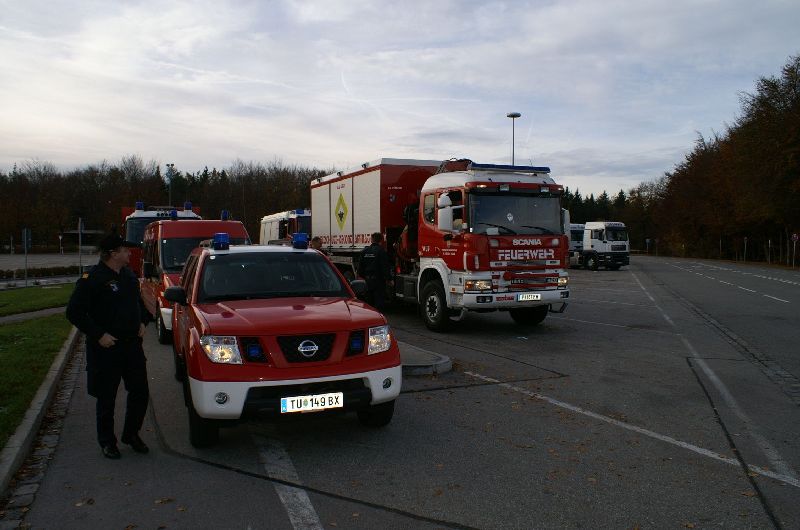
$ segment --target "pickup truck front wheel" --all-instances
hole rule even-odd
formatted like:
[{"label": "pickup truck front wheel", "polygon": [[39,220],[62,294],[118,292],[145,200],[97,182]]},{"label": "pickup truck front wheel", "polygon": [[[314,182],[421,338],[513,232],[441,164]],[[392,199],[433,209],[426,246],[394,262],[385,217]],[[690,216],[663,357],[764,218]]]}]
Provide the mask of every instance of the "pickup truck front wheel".
[{"label": "pickup truck front wheel", "polygon": [[367,408],[358,411],[358,418],[362,425],[375,428],[382,427],[390,423],[393,416],[395,400],[376,405],[372,405]]}]

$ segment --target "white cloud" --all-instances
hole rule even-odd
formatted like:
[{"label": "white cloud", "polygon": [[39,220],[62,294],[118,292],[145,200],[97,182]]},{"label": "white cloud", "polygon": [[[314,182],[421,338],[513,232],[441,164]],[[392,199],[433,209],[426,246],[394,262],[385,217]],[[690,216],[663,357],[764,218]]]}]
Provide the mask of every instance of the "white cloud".
[{"label": "white cloud", "polygon": [[465,156],[484,162],[510,162],[510,122],[504,115],[513,109],[523,114],[516,122],[516,159],[551,166],[555,176],[586,194],[617,191],[669,171],[692,145],[698,131],[707,135],[733,121],[739,108],[738,92],[752,89],[756,77],[775,74],[797,48],[793,48],[800,6],[790,2],[703,1],[643,2],[622,1],[492,2],[450,0],[439,2],[334,1],[216,2],[42,2],[0,2],[0,55],[4,72],[0,82],[0,171],[31,157],[70,167],[135,153],[192,170],[229,164],[233,159],[273,160],[325,168],[350,166],[379,157],[442,158]]}]

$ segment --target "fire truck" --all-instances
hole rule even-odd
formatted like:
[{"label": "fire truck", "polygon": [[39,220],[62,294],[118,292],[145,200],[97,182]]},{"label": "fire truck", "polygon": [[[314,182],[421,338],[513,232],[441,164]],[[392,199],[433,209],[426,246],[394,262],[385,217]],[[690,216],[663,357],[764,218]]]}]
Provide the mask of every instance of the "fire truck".
[{"label": "fire truck", "polygon": [[397,299],[418,304],[422,318],[429,329],[441,332],[468,312],[508,311],[515,323],[534,326],[544,320],[549,311],[564,312],[569,297],[568,280],[568,237],[563,233],[564,217],[559,202],[564,189],[553,180],[547,167],[478,164],[468,160],[437,161],[384,158],[311,181],[312,233],[321,238],[331,260],[349,278],[354,278],[360,252],[370,244],[372,232],[380,232],[387,244],[387,251],[395,267],[393,296]]},{"label": "fire truck", "polygon": [[311,229],[311,211],[308,209],[296,209],[272,214],[262,217],[259,242],[263,245],[276,243],[287,244],[290,242],[293,233],[310,233]]},{"label": "fire truck", "polygon": [[[126,241],[135,243],[141,246],[144,240],[145,229],[151,222],[162,219],[173,219],[177,220],[192,219],[202,219],[199,214],[199,209],[193,207],[191,202],[184,203],[183,211],[171,206],[155,206],[145,207],[143,202],[137,201],[134,208],[126,207],[122,208],[123,228],[123,236]],[[142,253],[141,248],[131,248],[130,263],[130,268],[137,276],[141,276],[142,270]]]}]

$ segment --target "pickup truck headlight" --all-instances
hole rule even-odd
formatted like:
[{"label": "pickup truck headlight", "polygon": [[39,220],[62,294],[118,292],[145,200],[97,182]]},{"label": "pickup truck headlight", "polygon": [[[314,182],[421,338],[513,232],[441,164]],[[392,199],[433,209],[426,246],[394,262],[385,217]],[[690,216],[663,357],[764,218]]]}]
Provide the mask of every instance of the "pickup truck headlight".
[{"label": "pickup truck headlight", "polygon": [[368,347],[368,355],[387,351],[391,346],[391,333],[388,325],[369,328]]},{"label": "pickup truck headlight", "polygon": [[569,279],[567,276],[560,276],[558,279],[558,286],[561,287],[565,287],[568,285]]},{"label": "pickup truck headlight", "polygon": [[234,364],[242,364],[242,359],[235,336],[211,336],[201,336],[200,342],[205,353],[210,360],[215,363]]}]

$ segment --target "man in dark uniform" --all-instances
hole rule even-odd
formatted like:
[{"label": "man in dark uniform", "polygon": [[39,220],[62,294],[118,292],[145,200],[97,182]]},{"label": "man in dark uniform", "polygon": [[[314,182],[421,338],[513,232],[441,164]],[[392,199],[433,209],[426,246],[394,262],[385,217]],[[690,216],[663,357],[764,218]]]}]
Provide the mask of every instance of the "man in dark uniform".
[{"label": "man in dark uniform", "polygon": [[366,280],[370,299],[368,300],[378,311],[383,311],[385,304],[385,298],[386,282],[391,276],[388,255],[381,245],[383,238],[381,233],[377,232],[371,235],[371,244],[361,252],[358,267],[358,274]]},{"label": "man in dark uniform", "polygon": [[145,358],[142,346],[142,337],[147,323],[151,320],[149,312],[143,308],[138,279],[128,267],[130,256],[129,247],[137,247],[137,244],[124,241],[115,231],[100,241],[100,262],[79,279],[67,306],[66,315],[69,321],[86,335],[87,371],[87,393],[97,398],[96,409],[97,436],[104,456],[113,459],[121,458],[114,429],[115,402],[120,380],[124,381],[127,392],[127,407],[121,441],[139,453],[147,453],[149,449],[139,436],[148,405],[149,395]]}]

